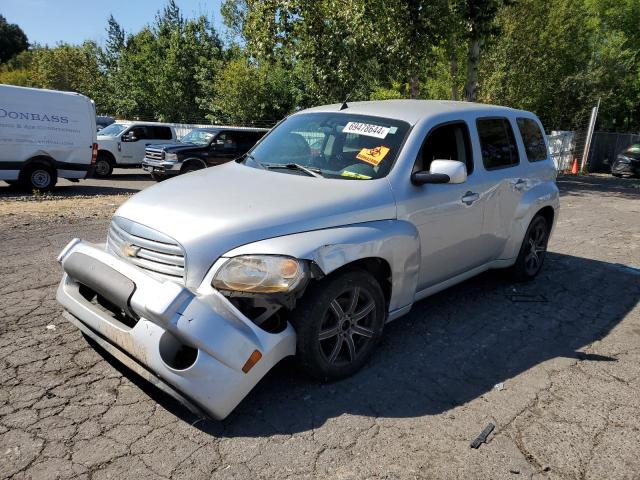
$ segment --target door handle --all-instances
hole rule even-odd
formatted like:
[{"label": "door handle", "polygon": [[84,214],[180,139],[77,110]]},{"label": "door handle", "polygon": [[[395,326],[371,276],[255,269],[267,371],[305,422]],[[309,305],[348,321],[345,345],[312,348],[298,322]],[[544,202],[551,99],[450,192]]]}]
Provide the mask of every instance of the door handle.
[{"label": "door handle", "polygon": [[480,195],[478,193],[474,193],[474,192],[469,191],[465,193],[465,194],[462,198],[462,202],[466,204],[466,205],[470,205],[479,199]]},{"label": "door handle", "polygon": [[514,185],[517,190],[521,190],[526,186],[526,182],[525,180],[520,178],[520,179],[517,180]]}]

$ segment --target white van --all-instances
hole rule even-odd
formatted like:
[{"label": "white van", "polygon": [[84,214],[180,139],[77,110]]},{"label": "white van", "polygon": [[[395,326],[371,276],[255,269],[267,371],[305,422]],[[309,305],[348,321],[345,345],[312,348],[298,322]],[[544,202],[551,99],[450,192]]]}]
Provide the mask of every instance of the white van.
[{"label": "white van", "polygon": [[84,95],[68,92],[0,85],[0,179],[10,184],[18,184],[24,188],[45,191],[54,188],[58,178],[74,180],[85,178],[97,154],[95,108],[93,101]]},{"label": "white van", "polygon": [[145,156],[145,150],[147,146],[152,145],[170,143],[175,143],[177,139],[175,127],[170,124],[154,122],[144,122],[118,121],[99,131],[97,136],[98,150],[95,168],[95,176],[99,178],[105,178],[110,176],[114,167],[125,168],[131,168],[140,167]]}]

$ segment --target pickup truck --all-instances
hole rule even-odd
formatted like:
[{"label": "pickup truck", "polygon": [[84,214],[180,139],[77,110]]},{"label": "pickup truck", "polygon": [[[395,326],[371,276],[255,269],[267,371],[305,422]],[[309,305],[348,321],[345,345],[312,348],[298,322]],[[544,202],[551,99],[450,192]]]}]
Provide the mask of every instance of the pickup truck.
[{"label": "pickup truck", "polygon": [[124,168],[136,168],[141,166],[145,153],[145,148],[152,144],[176,143],[176,131],[174,126],[167,124],[152,122],[130,122],[118,121],[100,130],[97,136],[98,151],[94,169],[94,176],[98,178],[108,178],[115,167]]},{"label": "pickup truck", "polygon": [[384,333],[385,324],[408,313],[415,302],[489,269],[505,269],[518,281],[532,281],[543,268],[548,240],[558,216],[559,200],[555,167],[548,153],[543,127],[535,114],[503,107],[445,101],[391,100],[322,106],[298,112],[281,122],[241,159],[152,186],[129,199],[115,212],[105,244],[93,244],[76,238],[58,256],[64,272],[57,295],[69,321],[130,368],[186,404],[191,409],[219,419],[226,417],[255,385],[282,358],[294,354],[301,369],[320,380],[334,380],[353,374],[369,360]]},{"label": "pickup truck", "polygon": [[172,176],[193,171],[227,162],[244,154],[268,131],[267,129],[232,127],[212,127],[210,128],[196,128],[180,139],[179,143],[173,143],[161,145],[151,145],[146,148],[142,168],[151,174],[157,182]]}]

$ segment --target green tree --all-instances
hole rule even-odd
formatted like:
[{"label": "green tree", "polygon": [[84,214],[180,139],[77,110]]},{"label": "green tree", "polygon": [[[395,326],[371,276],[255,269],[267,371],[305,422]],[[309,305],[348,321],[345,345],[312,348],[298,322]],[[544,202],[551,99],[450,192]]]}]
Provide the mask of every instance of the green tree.
[{"label": "green tree", "polygon": [[216,79],[208,93],[206,106],[209,111],[208,118],[215,122],[245,125],[271,125],[291,112],[297,104],[297,99],[290,94],[295,90],[292,79],[288,71],[277,63],[265,62],[255,63],[242,58],[237,58],[229,62]]},{"label": "green tree", "polygon": [[0,63],[3,63],[9,60],[18,54],[28,49],[29,45],[28,40],[26,35],[18,25],[8,23],[5,17],[0,14]]}]

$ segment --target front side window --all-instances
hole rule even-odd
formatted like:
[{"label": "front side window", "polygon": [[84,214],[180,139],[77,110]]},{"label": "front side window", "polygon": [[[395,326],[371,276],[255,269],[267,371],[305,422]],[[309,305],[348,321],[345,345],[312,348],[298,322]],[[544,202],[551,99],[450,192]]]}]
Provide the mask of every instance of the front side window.
[{"label": "front side window", "polygon": [[105,136],[115,137],[124,131],[128,126],[124,124],[114,123],[102,129],[98,133],[98,135]]},{"label": "front side window", "polygon": [[505,118],[483,118],[476,121],[481,148],[483,164],[486,169],[490,170],[514,166],[519,164],[518,152],[513,131],[510,124],[509,120]]},{"label": "front side window", "polygon": [[547,148],[545,143],[543,134],[535,121],[529,118],[518,118],[517,121],[518,128],[524,144],[528,162],[544,161],[547,157]]},{"label": "front side window", "polygon": [[199,145],[207,145],[214,136],[216,132],[210,132],[210,131],[194,129],[181,138],[180,141],[182,143],[189,143]]},{"label": "front side window", "polygon": [[471,153],[469,131],[465,122],[455,122],[438,126],[431,130],[422,147],[413,171],[429,171],[431,164],[434,160],[455,160],[465,163],[467,170],[467,174],[471,174],[474,168],[473,159]]},{"label": "front side window", "polygon": [[410,127],[406,122],[386,118],[334,112],[300,114],[289,117],[270,132],[250,153],[250,158],[264,168],[280,172],[301,175],[308,174],[311,169],[319,177],[353,180],[365,180],[381,178],[387,175],[392,167]]}]

